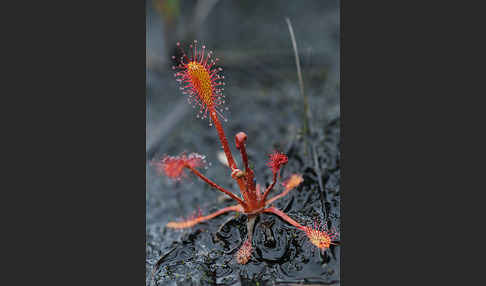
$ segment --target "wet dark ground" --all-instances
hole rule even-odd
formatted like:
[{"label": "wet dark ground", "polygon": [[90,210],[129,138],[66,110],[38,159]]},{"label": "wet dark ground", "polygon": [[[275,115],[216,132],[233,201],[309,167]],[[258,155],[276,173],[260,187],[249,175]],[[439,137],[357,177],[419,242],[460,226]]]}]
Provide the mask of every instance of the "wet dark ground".
[{"label": "wet dark ground", "polygon": [[[230,177],[229,169],[218,160],[218,153],[222,151],[216,132],[205,120],[196,119],[196,114],[179,90],[168,63],[153,64],[149,61],[147,73],[147,150],[146,229],[146,285],[294,285],[298,283],[321,285],[340,285],[340,255],[342,246],[333,246],[323,254],[309,242],[305,234],[272,214],[263,214],[256,220],[253,242],[254,249],[251,260],[245,265],[237,264],[233,256],[246,237],[246,215],[227,213],[183,231],[165,228],[166,223],[189,216],[200,209],[203,215],[233,204],[192,174],[180,182],[173,182],[158,175],[149,165],[150,160],[165,155],[176,155],[182,152],[196,152],[207,156],[208,168],[202,172],[216,183],[239,194],[237,185]],[[252,23],[258,20],[246,19],[241,26],[237,16],[224,18],[227,27],[242,27],[241,37],[248,29],[248,37],[258,36],[264,38],[251,41],[251,49],[238,47],[239,39],[222,39],[205,42],[221,60],[226,83],[225,90],[228,122],[222,122],[235,159],[241,167],[241,159],[234,145],[234,135],[241,130],[248,134],[247,149],[250,163],[255,172],[257,183],[266,186],[271,182],[273,172],[265,165],[269,154],[276,149],[289,155],[289,163],[282,168],[281,177],[285,180],[291,173],[301,173],[304,177],[304,183],[273,204],[304,225],[312,225],[315,219],[326,220],[329,227],[340,231],[340,148],[339,63],[336,10],[327,9],[321,13],[313,6],[288,7],[288,15],[298,8],[302,18],[294,18],[296,37],[305,40],[299,42],[301,61],[306,93],[309,97],[311,134],[305,138],[302,133],[304,105],[299,90],[291,42],[283,16],[277,15],[265,18],[272,29],[257,28]],[[148,57],[161,49],[157,44],[159,31],[148,29]],[[231,10],[219,3],[212,13],[221,16]],[[279,180],[270,197],[282,191]],[[216,28],[209,23],[217,20],[212,16],[207,27],[210,32]],[[162,59],[169,56],[160,53]]]},{"label": "wet dark ground", "polygon": [[[333,246],[323,254],[311,244],[303,233],[272,214],[261,214],[255,226],[253,256],[247,265],[238,265],[233,256],[246,236],[246,216],[228,213],[183,231],[164,228],[167,222],[189,216],[200,208],[204,215],[235,203],[223,200],[219,192],[209,187],[192,175],[181,182],[172,182],[160,176],[147,165],[147,210],[146,257],[147,285],[248,285],[280,283],[287,285],[300,282],[333,284],[339,284],[340,276],[339,260],[341,246]],[[226,92],[229,102],[228,122],[223,124],[234,155],[240,164],[239,155],[234,147],[233,138],[238,131],[245,131],[248,135],[247,145],[250,161],[256,173],[257,182],[263,185],[271,183],[271,172],[266,165],[267,155],[274,150],[284,151],[289,157],[289,162],[282,170],[282,179],[293,173],[301,173],[304,177],[304,183],[274,204],[303,225],[311,225],[316,218],[321,219],[327,218],[328,226],[339,231],[340,203],[340,180],[339,149],[340,135],[339,104],[334,91],[318,93],[319,85],[328,86],[324,80],[311,88],[315,95],[310,97],[313,116],[311,120],[312,134],[305,141],[301,131],[303,104],[297,88],[297,83],[289,81],[275,87],[255,86],[244,89],[228,87]],[[215,130],[209,127],[207,121],[197,120],[191,107],[185,102],[182,111],[170,107],[178,104],[183,96],[177,93],[175,97],[150,95],[152,100],[148,107],[149,132],[157,118],[168,118],[163,126],[169,129],[163,138],[148,149],[148,161],[164,154],[178,154],[185,151],[207,155],[210,165],[204,172],[207,176],[223,186],[237,192],[238,188],[229,175],[228,168],[218,161],[217,154],[221,149]],[[173,120],[171,112],[181,112],[185,115]],[[168,80],[171,90],[176,90],[175,84]],[[276,187],[272,193],[276,194],[283,189]],[[227,70],[226,75],[234,74]],[[158,111],[165,108],[166,112]]]}]

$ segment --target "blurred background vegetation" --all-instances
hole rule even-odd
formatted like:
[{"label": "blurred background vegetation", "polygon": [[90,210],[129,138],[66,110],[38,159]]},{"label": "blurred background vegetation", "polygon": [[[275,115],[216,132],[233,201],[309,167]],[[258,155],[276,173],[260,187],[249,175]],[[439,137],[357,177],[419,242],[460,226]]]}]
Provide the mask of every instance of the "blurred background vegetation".
[{"label": "blurred background vegetation", "polygon": [[[169,132],[172,121],[160,125],[161,118],[157,114],[166,113],[165,106],[174,109],[182,98],[172,79],[171,56],[176,54],[175,43],[179,41],[184,45],[196,39],[214,51],[216,57],[221,59],[220,64],[225,70],[227,94],[243,89],[253,94],[268,95],[275,91],[280,91],[280,96],[292,95],[298,97],[298,84],[292,45],[285,17],[289,18],[292,22],[298,47],[306,93],[310,97],[311,117],[322,117],[323,105],[326,105],[326,116],[336,118],[339,114],[339,0],[325,0],[279,1],[275,0],[257,1],[186,0],[148,0],[147,5],[147,90],[148,104],[149,122]],[[161,134],[148,132],[149,139],[147,148],[154,151],[155,145],[166,132]],[[181,107],[178,111],[184,112],[187,108]],[[230,102],[236,96],[230,96]],[[249,101],[253,99],[247,95]]]}]

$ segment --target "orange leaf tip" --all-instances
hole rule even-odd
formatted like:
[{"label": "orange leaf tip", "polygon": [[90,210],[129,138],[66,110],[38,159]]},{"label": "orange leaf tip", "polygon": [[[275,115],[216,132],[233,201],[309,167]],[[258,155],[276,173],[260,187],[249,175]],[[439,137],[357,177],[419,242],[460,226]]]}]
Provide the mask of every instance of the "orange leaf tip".
[{"label": "orange leaf tip", "polygon": [[285,191],[289,191],[298,186],[303,182],[303,178],[301,174],[293,174],[286,180],[281,184],[285,187]]}]

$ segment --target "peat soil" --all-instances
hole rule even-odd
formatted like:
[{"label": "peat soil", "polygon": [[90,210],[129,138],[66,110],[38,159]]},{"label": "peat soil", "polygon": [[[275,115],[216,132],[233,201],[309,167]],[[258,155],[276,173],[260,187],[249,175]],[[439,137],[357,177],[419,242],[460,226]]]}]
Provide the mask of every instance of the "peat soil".
[{"label": "peat soil", "polygon": [[[215,130],[204,120],[196,119],[197,110],[193,110],[179,91],[171,74],[148,73],[147,78],[147,195],[146,216],[146,285],[292,285],[296,283],[323,285],[340,285],[340,257],[341,245],[332,246],[325,252],[320,251],[310,243],[304,233],[272,214],[261,214],[256,221],[253,240],[253,254],[247,265],[240,265],[234,260],[234,255],[246,237],[246,215],[227,213],[182,231],[165,228],[167,222],[183,219],[199,211],[204,215],[233,204],[217,191],[211,188],[192,174],[175,183],[158,174],[149,164],[151,160],[161,158],[164,154],[175,155],[185,152],[196,152],[207,156],[209,166],[201,172],[214,181],[239,195],[238,188],[232,179],[228,168],[219,161],[218,155],[222,150]],[[228,119],[223,126],[237,164],[241,167],[241,159],[234,145],[234,135],[241,130],[247,133],[247,149],[250,163],[255,172],[257,183],[266,186],[271,183],[272,173],[266,165],[268,154],[275,150],[287,153],[290,162],[281,170],[281,179],[288,178],[293,172],[303,174],[304,182],[285,197],[275,202],[275,206],[303,225],[313,225],[315,220],[319,220],[330,228],[340,231],[340,122],[338,77],[328,76],[337,73],[325,65],[309,70],[303,69],[310,106],[310,136],[303,136],[303,103],[298,87],[294,65],[287,68],[270,71],[258,80],[251,80],[237,69],[225,68],[226,85],[225,92],[229,109],[225,114]],[[283,191],[280,180],[269,197]]]}]

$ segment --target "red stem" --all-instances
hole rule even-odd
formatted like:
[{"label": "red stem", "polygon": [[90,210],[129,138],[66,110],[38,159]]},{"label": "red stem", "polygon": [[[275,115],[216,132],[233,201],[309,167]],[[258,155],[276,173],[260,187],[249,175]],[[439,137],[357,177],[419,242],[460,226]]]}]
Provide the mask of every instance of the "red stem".
[{"label": "red stem", "polygon": [[245,142],[247,138],[246,134],[243,132],[239,132],[235,137],[236,148],[239,149],[242,157],[242,161],[243,161],[245,167],[245,171],[248,172],[249,168],[248,163],[248,159],[245,144]]},{"label": "red stem", "polygon": [[246,206],[246,203],[234,194],[231,192],[221,187],[206,177],[197,170],[192,167],[188,165],[185,165],[185,167],[186,167],[208,184],[213,187],[226,194],[235,200],[241,205],[244,207]]},{"label": "red stem", "polygon": [[262,200],[265,201],[267,196],[268,196],[269,193],[273,188],[276,183],[278,173],[274,173],[273,180],[272,184],[267,188],[263,196]]},{"label": "red stem", "polygon": [[305,231],[305,227],[300,224],[291,218],[283,212],[278,209],[274,207],[271,207],[264,209],[263,212],[268,212],[277,215],[292,225],[303,231]]},{"label": "red stem", "polygon": [[179,222],[169,222],[166,227],[175,228],[186,228],[194,226],[196,224],[213,218],[227,212],[232,211],[242,212],[241,206],[239,205],[233,205],[235,206],[230,206],[219,210],[213,213],[206,216],[199,217],[194,219],[190,219],[185,221]]},{"label": "red stem", "polygon": [[256,188],[254,180],[254,174],[253,170],[249,167],[248,160],[245,143],[247,136],[244,132],[239,132],[235,137],[235,141],[236,147],[241,153],[242,160],[244,164],[246,176],[246,190],[244,195],[245,199],[250,201],[249,204],[253,204],[257,201],[257,197]]},{"label": "red stem", "polygon": [[232,156],[224,131],[220,122],[214,109],[214,107],[210,107],[209,109],[211,118],[214,123],[220,140],[224,150],[229,165],[232,170],[236,169],[237,167]]},{"label": "red stem", "polygon": [[[215,125],[219,138],[224,150],[225,154],[227,158],[228,164],[232,171],[238,168],[233,158],[222,126],[213,107],[209,107],[210,109],[210,114],[211,118]],[[239,186],[241,192],[243,195],[246,191],[246,184],[245,186],[244,178],[240,177],[242,178],[237,178],[235,179],[237,182]]]},{"label": "red stem", "polygon": [[272,203],[276,200],[285,196],[292,190],[293,190],[293,188],[291,189],[287,189],[285,190],[281,193],[280,194],[275,196],[271,198],[266,202],[265,203],[266,205],[270,205]]}]

